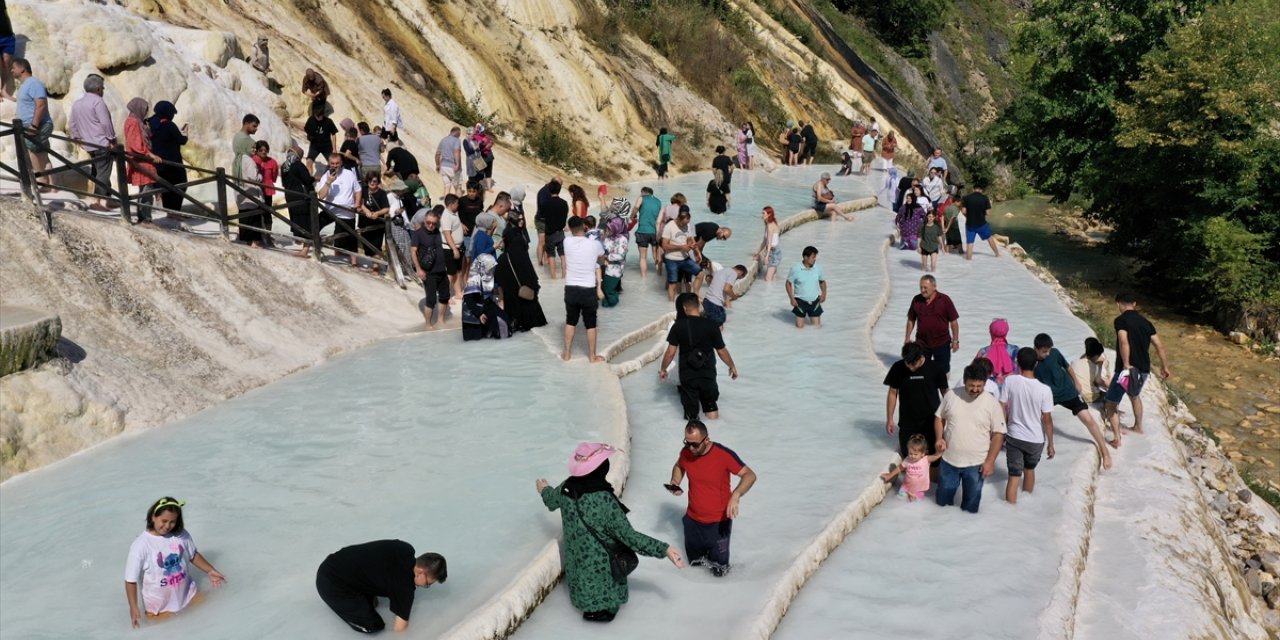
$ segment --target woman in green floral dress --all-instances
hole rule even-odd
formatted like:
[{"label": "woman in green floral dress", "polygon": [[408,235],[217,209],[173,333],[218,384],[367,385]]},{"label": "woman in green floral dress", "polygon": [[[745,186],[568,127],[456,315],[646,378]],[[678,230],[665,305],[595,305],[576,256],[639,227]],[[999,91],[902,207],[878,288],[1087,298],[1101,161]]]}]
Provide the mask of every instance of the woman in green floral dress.
[{"label": "woman in green floral dress", "polygon": [[572,605],[583,612],[584,620],[606,622],[613,620],[618,610],[628,599],[628,589],[625,579],[619,584],[612,575],[610,557],[602,542],[623,544],[639,554],[659,558],[665,556],[678,568],[683,568],[684,564],[679,551],[667,543],[635,531],[627,519],[627,510],[614,495],[612,486],[606,479],[609,467],[608,459],[617,449],[601,443],[581,443],[569,463],[570,477],[559,486],[552,486],[544,479],[537,480],[536,487],[549,511],[560,510],[564,535],[564,568]]}]

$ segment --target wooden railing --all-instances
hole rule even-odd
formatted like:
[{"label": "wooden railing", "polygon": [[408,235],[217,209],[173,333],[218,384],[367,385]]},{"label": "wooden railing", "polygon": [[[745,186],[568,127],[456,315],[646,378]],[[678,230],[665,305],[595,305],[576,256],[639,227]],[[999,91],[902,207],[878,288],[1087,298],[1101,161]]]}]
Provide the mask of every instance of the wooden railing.
[{"label": "wooden railing", "polygon": [[[52,233],[54,209],[42,205],[42,189],[49,189],[82,197],[104,199],[118,205],[121,223],[132,225],[135,211],[139,207],[217,223],[221,237],[229,242],[232,222],[241,230],[249,230],[311,244],[311,257],[320,262],[323,249],[330,249],[336,255],[357,255],[361,246],[374,255],[383,254],[387,259],[369,258],[390,273],[401,287],[405,287],[405,275],[416,281],[416,270],[409,264],[403,270],[390,219],[383,220],[386,251],[370,242],[355,225],[356,210],[345,206],[321,202],[314,192],[299,192],[229,176],[224,168],[211,169],[167,161],[153,162],[148,158],[128,153],[122,145],[106,147],[54,134],[50,140],[62,140],[91,152],[107,151],[112,157],[114,182],[93,175],[92,166],[96,159],[74,160],[49,149],[48,156],[62,164],[43,171],[34,171],[23,142],[29,135],[19,119],[9,123],[0,123],[0,140],[11,138],[16,150],[16,167],[0,161],[0,173],[18,179],[24,197],[40,205],[46,233]],[[126,168],[131,158],[160,166],[180,167],[197,178],[174,184],[156,175],[155,183],[130,194]],[[265,212],[289,225],[288,234],[253,226],[246,220],[260,216]],[[308,228],[296,223],[280,211],[302,200],[306,201]],[[53,179],[69,172],[89,182],[89,191],[58,184]],[[165,192],[182,195],[185,210],[175,211],[161,207],[160,198]],[[216,197],[211,204],[191,196],[188,189],[213,183]],[[260,195],[264,186],[284,195],[284,203],[268,202]],[[353,237],[357,240],[357,251],[352,252],[335,246],[335,241]],[[234,198],[251,205],[231,213]],[[321,230],[331,223],[336,226],[332,235],[322,236]],[[351,219],[340,217],[334,212],[346,212]],[[153,203],[145,204],[141,201],[149,196]]]}]

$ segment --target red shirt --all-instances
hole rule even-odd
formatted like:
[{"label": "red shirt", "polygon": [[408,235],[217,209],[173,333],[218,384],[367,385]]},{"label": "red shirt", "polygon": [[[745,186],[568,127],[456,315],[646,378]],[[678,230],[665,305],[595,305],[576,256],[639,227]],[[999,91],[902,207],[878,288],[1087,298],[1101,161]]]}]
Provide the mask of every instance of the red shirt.
[{"label": "red shirt", "polygon": [[918,293],[912,300],[908,314],[908,319],[916,322],[916,342],[927,349],[934,349],[951,344],[951,339],[949,322],[958,319],[958,314],[950,298],[942,293],[936,292],[932,301],[926,302],[923,296]]},{"label": "red shirt", "polygon": [[686,448],[682,449],[677,463],[689,479],[689,500],[687,515],[694,520],[704,524],[718,523],[726,519],[726,510],[731,493],[730,476],[738,474],[746,466],[734,451],[713,441],[710,451],[700,456]]},{"label": "red shirt", "polygon": [[252,159],[258,166],[262,174],[263,191],[263,195],[267,197],[272,197],[275,192],[274,184],[279,176],[279,166],[276,160],[272,158],[263,159],[255,154]]}]

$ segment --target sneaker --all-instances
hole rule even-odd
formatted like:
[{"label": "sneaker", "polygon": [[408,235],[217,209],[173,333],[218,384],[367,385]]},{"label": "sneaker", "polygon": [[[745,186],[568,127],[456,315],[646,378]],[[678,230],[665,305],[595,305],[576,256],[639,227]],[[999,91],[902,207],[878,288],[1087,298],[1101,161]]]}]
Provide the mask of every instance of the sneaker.
[{"label": "sneaker", "polygon": [[730,570],[730,566],[726,565],[711,565],[711,574],[715,577],[720,578],[725,576]]},{"label": "sneaker", "polygon": [[614,620],[616,613],[605,610],[600,611],[588,612],[583,612],[583,619],[587,621],[596,622],[601,622],[606,623]]}]

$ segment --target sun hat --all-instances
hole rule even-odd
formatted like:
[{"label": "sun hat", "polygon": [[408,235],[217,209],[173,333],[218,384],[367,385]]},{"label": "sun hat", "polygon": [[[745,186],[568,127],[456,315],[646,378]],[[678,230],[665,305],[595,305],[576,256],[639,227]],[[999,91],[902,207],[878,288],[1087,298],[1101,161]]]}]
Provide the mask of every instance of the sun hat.
[{"label": "sun hat", "polygon": [[585,476],[599,467],[603,462],[616,453],[617,449],[604,443],[597,443],[583,442],[578,445],[568,463],[569,474],[576,477]]}]

